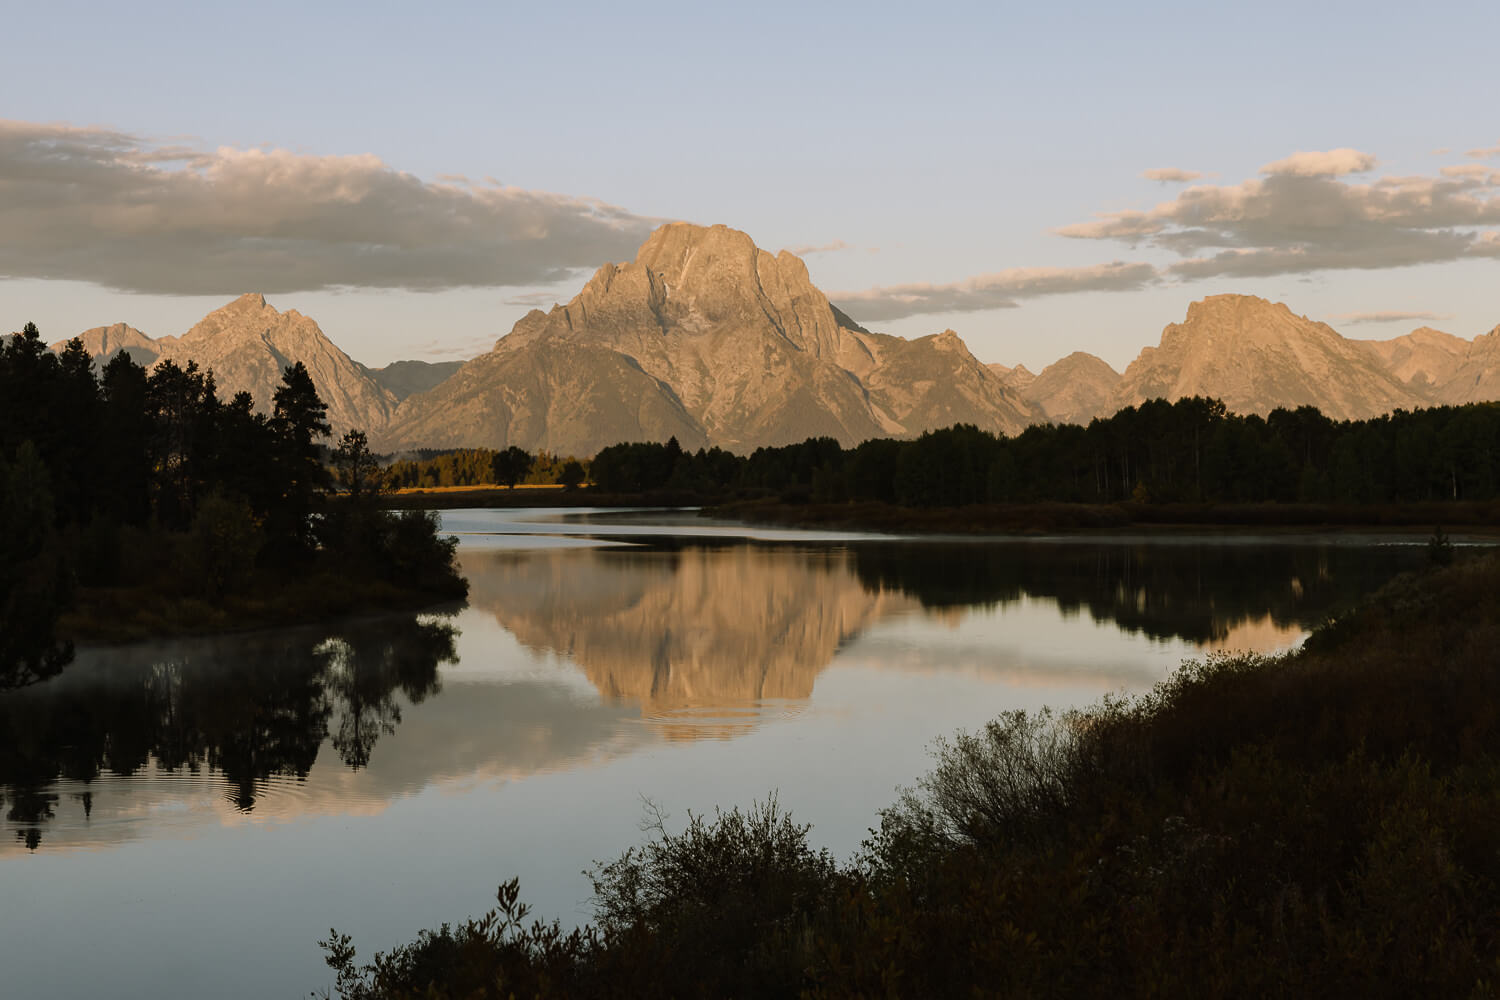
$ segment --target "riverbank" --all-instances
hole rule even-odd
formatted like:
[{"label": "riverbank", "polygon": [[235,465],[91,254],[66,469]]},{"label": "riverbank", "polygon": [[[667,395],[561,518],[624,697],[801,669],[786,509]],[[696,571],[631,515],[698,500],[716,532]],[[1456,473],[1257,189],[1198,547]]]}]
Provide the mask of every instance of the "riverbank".
[{"label": "riverbank", "polygon": [[64,640],[112,643],[298,625],[386,611],[412,611],[465,599],[469,587],[456,566],[457,538],[438,535],[438,515],[418,510],[395,513],[345,501],[327,503],[315,521],[317,538],[296,550],[266,553],[259,527],[239,510],[200,520],[187,532],[129,528],[107,530],[68,540],[69,559],[80,584],[58,614],[55,635]]},{"label": "riverbank", "polygon": [[557,995],[638,996],[1107,995],[1125,997],[1311,995],[1490,995],[1500,938],[1500,864],[1493,846],[1500,805],[1500,558],[1492,554],[1397,579],[1359,608],[1316,631],[1300,651],[1283,656],[1234,656],[1189,663],[1145,697],[1108,700],[1074,714],[1009,712],[982,730],[937,743],[934,771],[879,816],[860,854],[845,864],[812,845],[810,832],[770,804],[690,820],[684,830],[658,828],[647,843],[592,871],[597,924],[574,934],[528,920],[515,881],[503,885],[492,917],[433,931],[361,969],[348,939],[334,934],[326,945],[342,997]]},{"label": "riverbank", "polygon": [[943,508],[906,507],[875,501],[839,503],[793,503],[775,499],[731,501],[703,509],[703,515],[736,519],[760,525],[905,534],[1108,534],[1123,531],[1172,532],[1180,529],[1304,533],[1354,531],[1432,532],[1437,526],[1483,535],[1500,535],[1500,503],[1422,503],[1377,505],[1267,504],[1084,504],[1056,503],[981,505]]},{"label": "riverbank", "polygon": [[389,612],[410,612],[458,607],[463,599],[462,587],[436,589],[401,587],[387,581],[329,571],[316,571],[293,574],[259,574],[243,591],[214,598],[147,586],[81,588],[72,608],[59,617],[57,633],[62,637],[89,644],[114,644],[147,640],[240,632],[320,623]]}]

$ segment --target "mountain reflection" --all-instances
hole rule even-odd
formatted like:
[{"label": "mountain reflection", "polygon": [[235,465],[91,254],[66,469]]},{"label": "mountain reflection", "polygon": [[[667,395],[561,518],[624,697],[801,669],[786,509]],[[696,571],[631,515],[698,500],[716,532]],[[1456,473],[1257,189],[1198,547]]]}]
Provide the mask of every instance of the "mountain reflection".
[{"label": "mountain reflection", "polygon": [[901,594],[864,586],[852,570],[848,553],[839,549],[800,551],[738,545],[723,547],[686,547],[675,551],[629,548],[552,550],[518,553],[492,552],[465,556],[471,605],[490,613],[525,645],[571,658],[605,699],[639,702],[648,715],[701,707],[731,709],[767,700],[806,700],[811,694],[815,678],[844,642],[884,617],[917,607]]},{"label": "mountain reflection", "polygon": [[[59,804],[58,782],[92,782],[104,775],[128,776],[167,771],[222,776],[226,797],[240,812],[254,810],[261,785],[273,776],[306,777],[331,731],[336,753],[351,768],[367,765],[379,736],[392,733],[402,717],[394,694],[399,691],[415,704],[439,689],[437,666],[454,659],[454,629],[449,624],[422,622],[413,617],[353,623],[331,636],[299,630],[88,651],[58,679],[0,697],[0,793],[17,838],[34,850]],[[85,791],[81,800],[87,814],[92,802]]]},{"label": "mountain reflection", "polygon": [[1177,639],[1202,647],[1220,647],[1235,639],[1274,649],[1420,557],[1420,552],[1368,547],[1197,544],[903,543],[894,541],[804,550],[748,544],[579,549],[470,553],[464,560],[473,606],[491,614],[525,645],[572,659],[605,699],[638,702],[648,717],[702,708],[727,709],[773,699],[804,700],[841,646],[883,619],[920,612],[950,620],[965,609],[994,607],[1030,598],[1052,599],[1066,617],[1085,609],[1092,618],[1163,641]]},{"label": "mountain reflection", "polygon": [[[819,675],[852,643],[851,665],[923,675],[925,688],[961,674],[1028,685],[1096,683],[1104,690],[1139,689],[1160,676],[1075,647],[1066,619],[1080,615],[1158,640],[1274,647],[1426,556],[1421,547],[1125,543],[876,543],[800,546],[679,543],[467,552],[462,557],[471,588],[464,664],[439,681],[439,666],[457,661],[454,627],[412,617],[366,621],[328,630],[301,630],[81,651],[77,662],[51,681],[0,696],[0,814],[16,840],[5,851],[115,843],[165,826],[380,811],[398,798],[433,785],[526,777],[627,754],[654,742],[729,738],[807,706]],[[1030,601],[1040,614],[988,615],[985,610]]]}]

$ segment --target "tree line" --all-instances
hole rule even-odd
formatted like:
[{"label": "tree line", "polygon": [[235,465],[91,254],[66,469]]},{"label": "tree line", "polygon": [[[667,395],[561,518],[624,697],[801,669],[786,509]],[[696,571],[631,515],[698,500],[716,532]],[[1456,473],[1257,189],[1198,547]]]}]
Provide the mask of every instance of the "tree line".
[{"label": "tree line", "polygon": [[[261,582],[307,576],[310,570],[384,579],[392,587],[454,596],[464,588],[452,565],[453,544],[437,537],[435,518],[418,511],[391,515],[375,504],[374,464],[362,432],[352,431],[332,451],[321,442],[331,434],[324,403],[301,362],[286,367],[269,415],[256,412],[249,392],[221,400],[212,372],[164,360],[149,371],[122,353],[98,369],[79,338],[53,354],[33,323],[23,330],[0,345],[0,690],[54,675],[70,658],[70,645],[57,636],[57,622],[83,588],[125,588],[214,599]],[[328,502],[336,478],[343,483],[343,503]]]},{"label": "tree line", "polygon": [[591,480],[604,492],[698,491],[778,494],[787,499],[820,502],[877,501],[913,507],[1046,502],[1310,503],[1373,504],[1414,501],[1493,500],[1500,496],[1500,404],[1486,403],[1403,411],[1361,421],[1333,421],[1312,406],[1274,410],[1267,416],[1231,414],[1218,400],[1192,396],[1173,403],[1155,399],[1086,425],[1035,425],[1014,436],[996,435],[963,423],[909,440],[874,439],[848,449],[825,437],[739,456],[718,448],[688,452],[676,443],[622,443],[603,449],[590,463]]},{"label": "tree line", "polygon": [[421,489],[496,484],[513,488],[517,485],[560,485],[572,489],[580,485],[588,478],[588,465],[571,455],[561,457],[543,449],[534,454],[515,446],[499,450],[482,448],[449,450],[421,449],[411,458],[394,460],[385,469],[385,482],[392,489],[412,488]]}]

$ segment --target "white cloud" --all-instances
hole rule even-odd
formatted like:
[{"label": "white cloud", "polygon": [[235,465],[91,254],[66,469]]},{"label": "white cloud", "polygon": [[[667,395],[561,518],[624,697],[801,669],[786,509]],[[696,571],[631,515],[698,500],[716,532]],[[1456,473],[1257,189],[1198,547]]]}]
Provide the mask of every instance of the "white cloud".
[{"label": "white cloud", "polygon": [[1472,149],[1467,151],[1465,155],[1476,158],[1491,158],[1500,155],[1500,142],[1495,145],[1490,147]]},{"label": "white cloud", "polygon": [[918,283],[879,287],[860,292],[833,293],[828,297],[850,315],[863,322],[886,321],[916,315],[953,312],[970,312],[1019,306],[1016,300],[1041,296],[1093,291],[1125,291],[1139,289],[1154,282],[1158,275],[1150,264],[1117,262],[1106,264],[1073,268],[1040,267],[1010,269],[949,284]]},{"label": "white cloud", "polygon": [[1500,224],[1500,172],[1475,163],[1441,170],[1439,176],[1394,176],[1359,184],[1343,177],[1375,157],[1349,149],[1324,153],[1300,153],[1262,168],[1266,176],[1230,185],[1196,185],[1150,209],[1101,213],[1095,220],[1062,227],[1056,232],[1071,238],[1110,240],[1169,251],[1181,258],[1166,271],[1185,280],[1223,275],[1244,277],[1307,273],[1328,269],[1393,267],[1493,255],[1500,242],[1486,233]]},{"label": "white cloud", "polygon": [[1297,152],[1283,159],[1267,164],[1260,169],[1260,174],[1308,177],[1330,177],[1369,171],[1377,165],[1377,159],[1373,155],[1349,148],[1339,148],[1326,151]]},{"label": "white cloud", "polygon": [[656,222],[599,201],[453,177],[431,183],[390,167],[373,155],[313,156],[277,149],[198,149],[160,144],[117,130],[0,121],[0,276],[83,280],[132,292],[176,294],[231,294],[249,289],[282,293],[344,286],[427,290],[541,284],[634,252]]},{"label": "white cloud", "polygon": [[1204,178],[1204,173],[1198,171],[1170,168],[1154,168],[1145,170],[1141,175],[1145,179],[1168,183],[1185,183]]}]

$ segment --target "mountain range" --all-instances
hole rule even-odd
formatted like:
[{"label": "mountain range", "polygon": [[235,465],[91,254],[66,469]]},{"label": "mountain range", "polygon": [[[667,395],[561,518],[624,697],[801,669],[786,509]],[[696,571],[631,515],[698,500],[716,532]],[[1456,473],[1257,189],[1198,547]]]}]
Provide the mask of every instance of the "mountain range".
[{"label": "mountain range", "polygon": [[714,445],[741,452],[827,435],[847,445],[873,437],[907,437],[959,422],[1010,435],[1039,422],[1082,423],[1155,397],[1215,396],[1234,412],[1264,414],[1277,407],[1315,406],[1335,419],[1360,419],[1402,408],[1500,399],[1500,327],[1471,341],[1428,328],[1386,341],[1353,340],[1278,303],[1246,295],[1218,294],[1190,304],[1184,322],[1167,325],[1157,346],[1145,348],[1122,374],[1091,353],[1074,352],[1039,372],[979,362],[953,330],[911,340],[870,331],[845,314],[811,283],[805,263],[791,252],[768,253],[736,229],[673,223],[654,231],[631,262],[604,264],[570,302],[525,315],[491,350],[467,362],[400,361],[377,370],[360,365],[332,343],[312,319],[294,310],[279,312],[257,294],[246,294],[212,313],[182,335],[152,338],[121,322],[81,333],[86,348],[101,365],[122,351],[148,367],[165,360],[212,369],[222,396],[248,390],[261,410],[268,409],[283,366],[302,360],[326,402],[335,432],[362,427],[381,451],[426,447],[506,447],[588,456],[617,441],[678,439],[686,449]]}]

